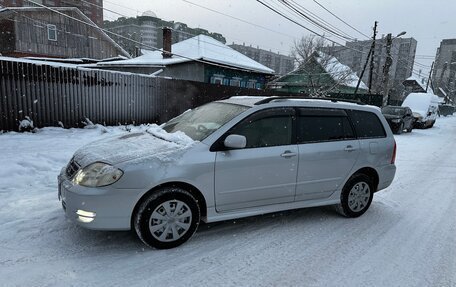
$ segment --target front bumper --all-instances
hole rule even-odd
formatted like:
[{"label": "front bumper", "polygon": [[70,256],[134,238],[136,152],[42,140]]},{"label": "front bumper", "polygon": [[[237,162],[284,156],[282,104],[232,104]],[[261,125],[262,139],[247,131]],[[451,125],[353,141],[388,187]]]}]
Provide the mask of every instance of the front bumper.
[{"label": "front bumper", "polygon": [[131,230],[131,217],[135,206],[142,194],[142,190],[128,189],[115,189],[110,186],[99,188],[92,188],[75,185],[64,176],[66,175],[62,174],[58,176],[58,197],[61,202],[67,218],[81,226],[89,229],[102,230]]}]

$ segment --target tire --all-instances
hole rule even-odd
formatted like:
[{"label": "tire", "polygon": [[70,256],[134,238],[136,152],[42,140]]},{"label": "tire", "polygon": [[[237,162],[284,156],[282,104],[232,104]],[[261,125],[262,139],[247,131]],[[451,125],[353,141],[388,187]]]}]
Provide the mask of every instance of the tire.
[{"label": "tire", "polygon": [[402,133],[404,129],[404,123],[402,122],[396,132],[397,135],[402,134]]},{"label": "tire", "polygon": [[365,213],[371,204],[373,197],[375,191],[372,179],[368,176],[364,174],[354,174],[348,181],[345,185],[342,191],[341,196],[341,200],[340,204],[336,206],[338,212],[343,216],[353,218],[358,217]]},{"label": "tire", "polygon": [[[177,187],[165,187],[152,194],[141,203],[134,217],[134,227],[137,235],[148,246],[158,249],[167,249],[176,247],[186,242],[194,234],[198,227],[200,222],[200,209],[196,200],[192,194],[185,190]],[[176,216],[175,212],[179,213]]]}]

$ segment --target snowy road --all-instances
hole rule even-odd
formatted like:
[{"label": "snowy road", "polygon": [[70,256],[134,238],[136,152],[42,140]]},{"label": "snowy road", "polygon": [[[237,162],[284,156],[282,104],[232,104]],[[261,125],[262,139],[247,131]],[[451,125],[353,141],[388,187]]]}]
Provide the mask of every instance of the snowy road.
[{"label": "snowy road", "polygon": [[286,212],[202,226],[190,241],[177,249],[160,251],[147,249],[131,232],[97,232],[82,229],[66,221],[57,198],[56,175],[69,159],[76,148],[90,141],[120,132],[118,128],[103,134],[100,129],[82,130],[45,129],[36,134],[20,134],[10,133],[0,135],[0,149],[2,154],[0,167],[0,286],[456,286],[456,117],[439,118],[434,128],[427,130],[416,130],[396,137],[398,145],[397,174],[392,186],[376,195],[369,211],[358,219],[344,219],[329,208],[316,208]]}]

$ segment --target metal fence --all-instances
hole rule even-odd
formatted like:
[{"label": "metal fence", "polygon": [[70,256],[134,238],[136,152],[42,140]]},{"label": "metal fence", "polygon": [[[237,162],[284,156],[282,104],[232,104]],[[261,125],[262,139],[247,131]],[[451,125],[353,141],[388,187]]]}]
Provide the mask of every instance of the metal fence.
[{"label": "metal fence", "polygon": [[[143,75],[92,69],[76,68],[72,66],[45,64],[39,64],[26,61],[0,58],[0,131],[17,131],[21,121],[27,118],[33,121],[34,127],[59,126],[68,127],[82,127],[87,118],[94,123],[108,125],[154,123],[162,123],[190,108],[212,101],[235,95],[280,95],[271,91],[257,90],[188,81],[159,78]],[[359,100],[366,103],[381,106],[382,100],[380,95],[357,95],[354,99],[351,95],[332,94],[329,96],[344,99]]]},{"label": "metal fence", "polygon": [[93,122],[108,125],[149,123],[165,121],[188,109],[207,102],[238,94],[261,94],[265,91],[245,89],[234,87],[220,86],[196,82],[166,79],[126,73],[89,69],[84,69],[61,65],[57,66],[17,61],[0,60],[0,130],[14,131],[19,129],[20,121],[29,117],[33,122],[35,127],[55,126],[74,127],[82,127],[86,118]]}]

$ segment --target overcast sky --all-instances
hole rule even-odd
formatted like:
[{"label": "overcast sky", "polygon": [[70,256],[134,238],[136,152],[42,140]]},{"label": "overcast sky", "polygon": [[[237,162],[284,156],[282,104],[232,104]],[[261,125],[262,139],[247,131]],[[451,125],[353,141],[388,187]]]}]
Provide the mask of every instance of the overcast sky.
[{"label": "overcast sky", "polygon": [[[267,29],[260,28],[204,9],[188,3],[183,0],[104,0],[104,7],[122,14],[130,16],[141,15],[144,11],[151,10],[160,18],[185,23],[191,27],[200,27],[213,32],[219,32],[225,36],[229,45],[233,42],[241,44],[251,45],[285,54],[289,54],[294,39],[310,33],[304,29],[274,13],[254,0],[187,0],[200,5],[254,23]],[[366,35],[372,35],[372,29],[374,21],[378,21],[378,37],[388,33],[395,35],[403,31],[408,32],[404,37],[413,37],[418,41],[417,56],[416,61],[430,66],[433,60],[423,59],[422,55],[434,56],[441,40],[449,38],[456,38],[456,1],[452,0],[401,0],[346,0],[342,1],[330,0],[317,0],[322,5]],[[349,27],[321,8],[312,0],[293,0],[351,36],[363,41],[367,38]],[[119,16],[105,11],[105,19],[112,20]],[[278,0],[263,0],[277,7],[282,7]],[[302,24],[321,33],[323,33],[301,19]],[[343,40],[330,36],[335,41],[344,44]],[[414,66],[417,70],[422,67]],[[423,74],[430,71],[423,70]],[[292,15],[288,10],[287,14]]]}]

